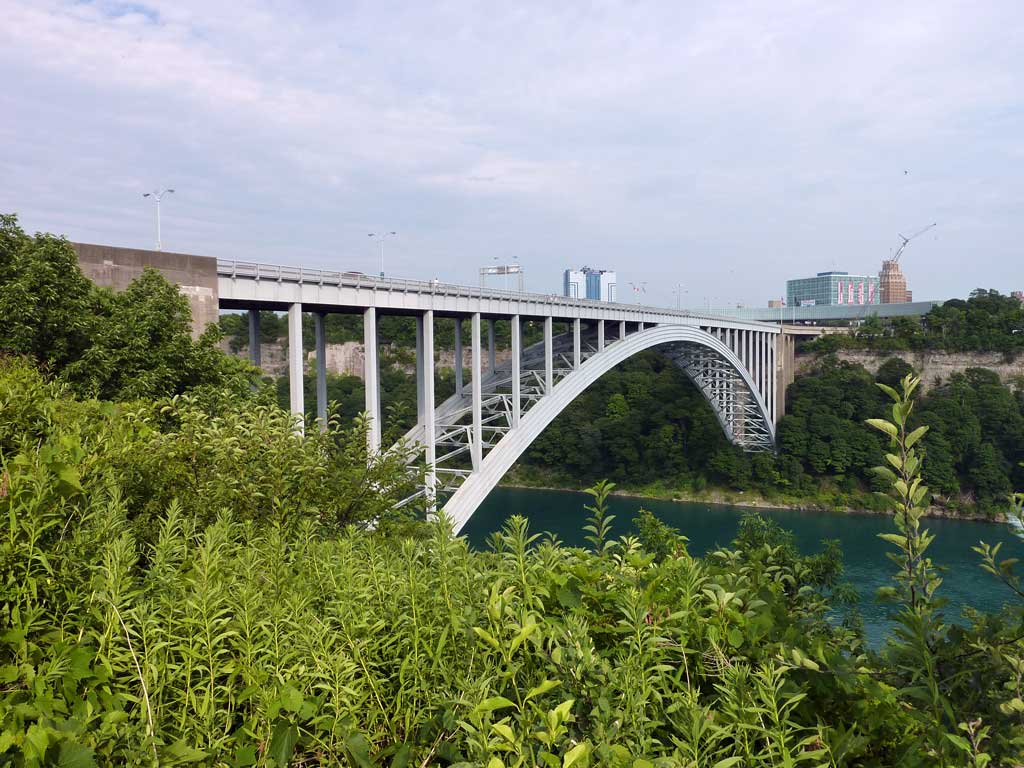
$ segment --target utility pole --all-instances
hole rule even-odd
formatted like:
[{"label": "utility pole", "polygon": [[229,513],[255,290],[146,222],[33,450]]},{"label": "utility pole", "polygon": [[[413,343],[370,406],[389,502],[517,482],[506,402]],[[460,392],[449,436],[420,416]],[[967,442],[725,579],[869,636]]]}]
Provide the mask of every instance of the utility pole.
[{"label": "utility pole", "polygon": [[385,275],[384,268],[384,245],[386,238],[398,235],[395,231],[387,231],[379,233],[369,233],[368,237],[378,239],[380,245],[379,268],[379,275],[382,279]]},{"label": "utility pole", "polygon": [[151,197],[155,200],[156,208],[156,251],[162,250],[161,233],[161,219],[160,206],[162,198],[166,194],[172,194],[176,191],[172,188],[166,189],[159,189],[152,192],[143,194],[144,199]]}]

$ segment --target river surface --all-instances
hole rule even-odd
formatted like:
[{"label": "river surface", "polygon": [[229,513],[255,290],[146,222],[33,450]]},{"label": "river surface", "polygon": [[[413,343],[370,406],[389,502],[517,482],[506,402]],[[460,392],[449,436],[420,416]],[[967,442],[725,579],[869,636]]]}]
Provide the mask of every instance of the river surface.
[{"label": "river surface", "polygon": [[[892,584],[891,577],[895,566],[885,555],[894,548],[878,538],[879,533],[895,531],[889,516],[763,509],[759,511],[794,533],[798,547],[807,555],[819,550],[822,539],[839,539],[844,553],[844,578],[854,584],[861,595],[860,606],[869,643],[880,644],[888,628],[887,613],[892,607],[875,602],[876,588]],[[979,567],[980,557],[970,549],[982,539],[991,544],[1003,542],[1002,556],[1024,557],[1024,544],[1003,524],[928,518],[924,524],[936,537],[928,551],[935,563],[946,570],[939,594],[950,601],[944,610],[948,619],[957,620],[966,605],[982,611],[994,611],[1013,598],[1008,589]],[[531,532],[552,532],[567,546],[585,546],[583,527],[588,513],[582,507],[593,500],[588,495],[575,492],[526,489],[497,488],[487,498],[462,531],[474,547],[486,548],[488,536],[514,514],[529,518]],[[642,506],[689,538],[690,553],[700,555],[731,542],[737,531],[739,520],[747,509],[729,506],[661,501],[626,497],[611,497],[609,511],[617,517],[612,524],[614,537],[636,532],[631,521]]]}]

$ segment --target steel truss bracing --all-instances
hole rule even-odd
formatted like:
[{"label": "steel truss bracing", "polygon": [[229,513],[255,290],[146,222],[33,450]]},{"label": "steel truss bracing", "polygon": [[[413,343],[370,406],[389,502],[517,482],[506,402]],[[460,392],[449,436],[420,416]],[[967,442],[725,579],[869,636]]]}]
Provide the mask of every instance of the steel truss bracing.
[{"label": "steel truss bracing", "polygon": [[[652,347],[658,347],[695,383],[712,407],[729,441],[749,451],[771,450],[774,445],[774,422],[759,385],[766,386],[768,378],[763,370],[747,371],[733,347],[752,360],[767,359],[768,334],[733,340],[717,337],[701,329],[685,326],[661,326],[621,336],[622,329],[603,329],[596,323],[586,327],[573,326],[571,332],[550,336],[550,349],[546,340],[521,351],[517,375],[514,357],[479,375],[479,420],[475,420],[474,388],[466,387],[441,404],[434,415],[434,464],[426,463],[427,477],[436,477],[435,494],[448,500],[444,507],[460,529],[482,499],[479,488],[485,485],[488,491],[548,422],[592,382],[627,357]],[[413,446],[412,462],[422,462],[430,441],[421,421],[403,440],[404,447]],[[474,461],[474,436],[478,423],[480,457]],[[516,428],[514,391],[518,390],[520,426]],[[428,496],[433,506],[434,496],[424,488],[415,497]],[[467,495],[464,488],[476,485],[476,489]]]}]

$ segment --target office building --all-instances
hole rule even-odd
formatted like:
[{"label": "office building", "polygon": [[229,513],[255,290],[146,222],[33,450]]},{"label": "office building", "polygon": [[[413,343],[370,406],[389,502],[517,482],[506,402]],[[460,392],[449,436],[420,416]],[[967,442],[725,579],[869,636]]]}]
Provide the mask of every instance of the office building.
[{"label": "office building", "polygon": [[786,285],[787,291],[786,302],[788,306],[857,305],[868,305],[880,303],[878,276],[855,275],[842,271],[819,272],[815,277],[788,280]]},{"label": "office building", "polygon": [[615,272],[611,270],[595,269],[588,267],[583,267],[579,270],[568,269],[564,271],[563,295],[572,298],[585,298],[609,302],[617,302],[617,277]]},{"label": "office building", "polygon": [[586,276],[582,271],[570,269],[564,271],[563,292],[563,296],[577,299],[586,297]]}]

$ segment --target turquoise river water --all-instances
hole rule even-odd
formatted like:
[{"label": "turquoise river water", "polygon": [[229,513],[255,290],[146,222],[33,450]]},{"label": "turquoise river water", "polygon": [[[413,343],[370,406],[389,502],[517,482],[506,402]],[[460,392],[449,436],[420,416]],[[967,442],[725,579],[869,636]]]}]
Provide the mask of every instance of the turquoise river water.
[{"label": "turquoise river water", "polygon": [[[860,607],[869,641],[879,643],[886,632],[888,606],[877,603],[874,598],[876,588],[893,583],[889,580],[895,566],[884,554],[892,549],[876,535],[894,530],[888,516],[763,509],[759,511],[793,532],[798,545],[804,553],[816,552],[822,539],[839,539],[844,553],[845,579],[853,583],[861,595]],[[965,605],[984,611],[995,611],[1012,596],[1007,589],[979,567],[979,556],[970,549],[982,539],[991,544],[1003,542],[1002,556],[1024,557],[1024,544],[1003,524],[928,518],[925,526],[937,536],[929,551],[934,561],[946,570],[940,592],[949,602],[944,611],[949,619],[956,620]],[[462,531],[473,546],[485,548],[487,537],[513,515],[528,517],[532,532],[552,532],[566,545],[583,546],[586,511],[582,507],[591,500],[586,494],[564,491],[500,488],[492,492]],[[631,520],[642,506],[689,537],[691,554],[700,555],[732,541],[745,508],[615,497],[610,502],[611,513],[616,515],[612,533],[617,536],[634,531]]]}]

